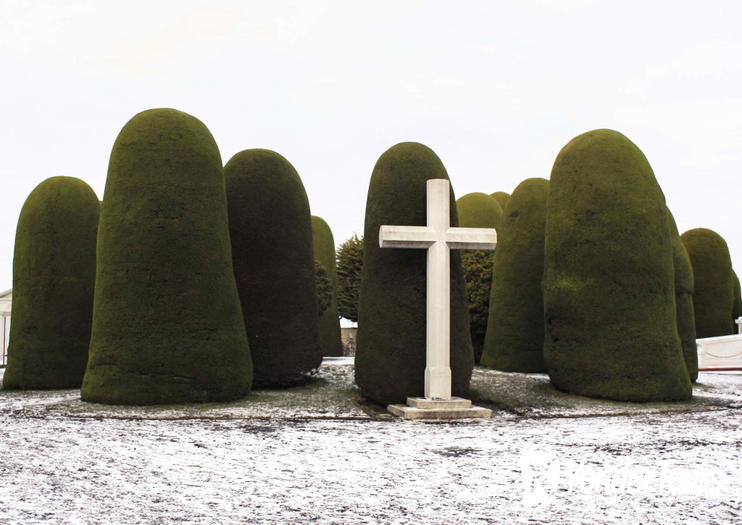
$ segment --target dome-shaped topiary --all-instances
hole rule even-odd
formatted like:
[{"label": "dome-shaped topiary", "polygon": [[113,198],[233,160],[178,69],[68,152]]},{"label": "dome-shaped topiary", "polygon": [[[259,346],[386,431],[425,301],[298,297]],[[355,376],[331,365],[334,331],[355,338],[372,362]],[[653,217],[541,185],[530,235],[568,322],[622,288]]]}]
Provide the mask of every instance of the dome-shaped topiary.
[{"label": "dome-shaped topiary", "polygon": [[235,274],[253,360],[255,386],[287,386],[304,380],[307,373],[321,365],[322,355],[320,347],[310,208],[301,179],[292,165],[278,153],[263,149],[250,149],[235,154],[224,168],[229,209],[229,221]]},{"label": "dome-shaped topiary", "polygon": [[736,329],[736,321],[742,314],[742,290],[740,284],[739,278],[734,270],[732,270],[733,285],[734,295],[734,300],[732,314],[733,325],[733,329],[735,333],[739,330]]},{"label": "dome-shaped topiary", "polygon": [[498,191],[491,194],[490,193],[490,197],[496,200],[500,206],[504,213],[504,211],[506,206],[511,196],[512,195],[502,191]]},{"label": "dome-shaped topiary", "polygon": [[546,205],[550,182],[542,178],[530,178],[522,182],[514,191],[506,207],[497,249],[495,253],[487,330],[481,362],[483,366],[511,372],[544,372],[546,368],[543,357],[544,326],[542,285]]},{"label": "dome-shaped topiary", "polygon": [[327,309],[319,316],[319,332],[321,352],[325,356],[343,356],[343,349],[340,334],[340,329],[337,300],[337,282],[335,248],[334,239],[329,225],[320,217],[311,216],[314,257],[324,268],[330,283],[330,303]]},{"label": "dome-shaped topiary", "polygon": [[560,389],[574,394],[628,401],[684,400],[691,398],[691,388],[676,327],[673,256],[664,196],[643,153],[622,134],[609,130],[595,130],[576,137],[561,150],[552,169],[547,209],[544,271],[545,357],[552,384]]},{"label": "dome-shaped topiary", "polygon": [[218,401],[243,397],[250,389],[252,374],[251,360],[232,269],[224,180],[219,150],[209,130],[197,118],[173,109],[153,109],[135,115],[120,132],[112,149],[99,227],[94,309],[89,361],[82,388],[83,400],[117,404],[146,404]]},{"label": "dome-shaped topiary", "polygon": [[677,328],[680,339],[687,371],[691,382],[696,382],[698,375],[698,362],[694,308],[693,303],[693,292],[694,288],[693,271],[688,254],[680,238],[674,218],[668,208],[667,212],[670,235],[672,240],[676,309]]},{"label": "dome-shaped topiary", "polygon": [[92,189],[83,181],[70,177],[52,177],[39,184],[29,195],[21,211],[17,227],[13,265],[13,302],[7,366],[3,383],[3,389],[49,389],[78,388],[81,384],[87,361],[91,327],[95,276],[95,252],[99,210],[98,200]]},{"label": "dome-shaped topiary", "polygon": [[680,237],[687,251],[693,269],[694,285],[693,299],[697,338],[704,338],[731,334],[735,332],[732,316],[734,307],[734,286],[730,256],[726,242],[720,235],[710,229],[698,228],[684,232]]},{"label": "dome-shaped topiary", "polygon": [[[475,363],[479,363],[481,356],[487,324],[492,271],[493,251],[478,250],[465,250],[460,253],[467,291],[471,337],[473,346]],[[502,209],[495,199],[483,193],[474,192],[464,195],[457,200],[456,204],[459,221],[459,226],[470,228],[494,228],[499,231],[502,218]]]},{"label": "dome-shaped topiary", "polygon": [[[426,180],[431,179],[449,179],[445,168],[435,153],[422,144],[409,142],[395,145],[379,158],[372,173],[366,205],[363,260],[355,370],[356,382],[366,397],[383,404],[404,402],[408,396],[423,396],[426,356],[426,250],[379,248],[379,229],[381,225],[405,225],[424,226],[426,222]],[[473,354],[470,340],[465,288],[458,250],[451,251],[451,298],[450,355],[453,396],[467,396],[473,366]],[[451,191],[450,218],[452,227],[458,224],[454,196]]]}]

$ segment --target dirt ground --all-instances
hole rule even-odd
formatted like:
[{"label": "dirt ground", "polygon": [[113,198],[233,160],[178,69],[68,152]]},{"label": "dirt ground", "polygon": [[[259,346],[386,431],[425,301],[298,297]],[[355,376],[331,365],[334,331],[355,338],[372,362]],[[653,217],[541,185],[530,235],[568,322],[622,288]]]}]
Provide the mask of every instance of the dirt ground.
[{"label": "dirt ground", "polygon": [[327,361],[310,384],[287,390],[257,391],[242,401],[225,404],[131,408],[90,404],[79,401],[79,391],[0,392],[0,523],[611,523],[742,523],[742,375],[701,374],[693,402],[645,405],[591,400],[555,392],[545,376],[475,370],[471,397],[495,410],[491,420],[452,422],[406,422],[391,417],[380,407],[364,402],[353,384],[352,359]]}]

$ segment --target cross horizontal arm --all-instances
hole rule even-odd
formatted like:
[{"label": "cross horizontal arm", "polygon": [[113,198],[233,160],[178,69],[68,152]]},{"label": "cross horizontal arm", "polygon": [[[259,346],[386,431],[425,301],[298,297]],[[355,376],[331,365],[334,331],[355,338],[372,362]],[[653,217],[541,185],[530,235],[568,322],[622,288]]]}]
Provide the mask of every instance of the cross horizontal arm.
[{"label": "cross horizontal arm", "polygon": [[495,229],[491,228],[460,228],[449,228],[446,232],[446,240],[447,244],[450,249],[464,249],[495,250],[497,243],[497,234]]},{"label": "cross horizontal arm", "polygon": [[426,248],[432,245],[437,239],[436,233],[430,228],[418,226],[391,226],[385,225],[380,227],[379,236],[379,246],[382,248]]}]

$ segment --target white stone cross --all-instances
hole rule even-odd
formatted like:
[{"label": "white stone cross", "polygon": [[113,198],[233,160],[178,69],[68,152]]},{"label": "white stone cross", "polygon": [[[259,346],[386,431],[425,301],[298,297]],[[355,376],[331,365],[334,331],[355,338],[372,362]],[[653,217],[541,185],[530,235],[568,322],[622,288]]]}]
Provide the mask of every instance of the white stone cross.
[{"label": "white stone cross", "polygon": [[451,400],[450,341],[450,249],[473,249],[494,250],[497,242],[496,230],[488,228],[466,228],[450,227],[450,210],[449,181],[445,179],[429,179],[426,184],[427,192],[427,226],[381,226],[379,233],[379,244],[381,248],[427,248],[426,339],[425,399]]}]

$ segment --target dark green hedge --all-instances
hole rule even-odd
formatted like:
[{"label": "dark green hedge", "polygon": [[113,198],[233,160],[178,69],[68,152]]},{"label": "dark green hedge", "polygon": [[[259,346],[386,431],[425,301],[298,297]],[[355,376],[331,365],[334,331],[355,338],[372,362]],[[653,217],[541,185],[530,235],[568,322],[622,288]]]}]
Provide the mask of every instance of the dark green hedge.
[{"label": "dark green hedge", "polygon": [[621,133],[609,130],[595,130],[576,137],[561,150],[552,169],[546,221],[544,288],[545,318],[545,357],[552,384],[562,390],[575,394],[626,401],[654,401],[685,400],[691,398],[691,385],[684,361],[676,326],[673,255],[663,195],[645,155]]},{"label": "dark green hedge", "polygon": [[95,250],[99,211],[98,199],[92,189],[83,181],[70,177],[52,177],[39,184],[30,194],[22,208],[17,226],[13,264],[13,302],[7,366],[3,384],[3,389],[59,389],[80,387],[87,362],[91,328],[95,274]]},{"label": "dark green hedge", "polygon": [[714,231],[702,227],[684,232],[680,237],[687,251],[693,269],[694,285],[693,299],[697,338],[704,338],[731,334],[736,332],[732,317],[734,306],[734,286],[730,256],[727,245],[723,238]]},{"label": "dark green hedge", "polygon": [[219,150],[209,130],[196,117],[171,109],[154,109],[137,114],[122,128],[111,153],[98,234],[97,271],[90,357],[82,388],[83,400],[117,404],[147,404],[219,401],[242,397],[250,390],[252,375],[251,359],[232,269],[224,180]]},{"label": "dark green hedge", "polygon": [[330,283],[330,303],[326,311],[320,315],[319,326],[320,346],[323,356],[343,356],[343,349],[340,334],[340,328],[337,299],[337,280],[334,237],[329,226],[321,217],[311,216],[314,259],[321,263],[327,272]]},{"label": "dark green hedge", "polygon": [[742,290],[740,286],[740,282],[736,272],[732,270],[733,283],[734,291],[734,299],[732,315],[734,333],[738,332],[737,326],[735,321],[742,315]]},{"label": "dark green hedge", "polygon": [[546,207],[550,181],[540,178],[529,178],[517,186],[506,206],[494,261],[488,323],[481,363],[487,367],[512,372],[546,372],[543,354],[544,330],[542,285]]},{"label": "dark green hedge", "polygon": [[669,228],[673,246],[673,255],[677,326],[678,334],[680,338],[686,367],[691,382],[696,382],[698,375],[698,359],[697,352],[695,318],[693,300],[694,283],[693,278],[693,271],[688,254],[680,238],[674,218],[668,208],[667,212]]},{"label": "dark green hedge", "polygon": [[[444,166],[433,151],[420,143],[400,143],[387,150],[378,160],[372,173],[367,199],[364,236],[364,257],[361,283],[359,323],[355,364],[356,382],[366,397],[383,404],[404,402],[408,396],[423,396],[426,343],[426,249],[380,248],[378,237],[380,225],[413,225],[422,226],[426,224],[426,180],[434,178],[449,179]],[[473,366],[473,355],[469,331],[465,286],[458,250],[451,251],[451,362],[453,395],[467,396]],[[458,225],[454,196],[451,191],[451,225]]]},{"label": "dark green hedge", "polygon": [[511,196],[507,193],[502,191],[498,191],[491,194],[490,193],[490,197],[495,199],[498,203],[503,211],[503,213]]},{"label": "dark green hedge", "polygon": [[[470,331],[474,353],[475,363],[479,363],[481,357],[487,325],[489,306],[490,288],[492,276],[492,261],[495,251],[473,250],[466,250],[461,252],[461,258],[467,292],[470,324]],[[459,222],[459,226],[475,228],[494,228],[499,231],[502,218],[502,209],[495,199],[483,193],[468,193],[456,201]]]},{"label": "dark green hedge", "polygon": [[321,365],[322,355],[319,339],[319,325],[314,271],[311,216],[307,196],[300,178],[293,166],[277,152],[263,149],[249,149],[236,154],[224,167],[225,173],[234,269],[253,361],[255,385],[281,387],[304,381],[306,374]]}]

